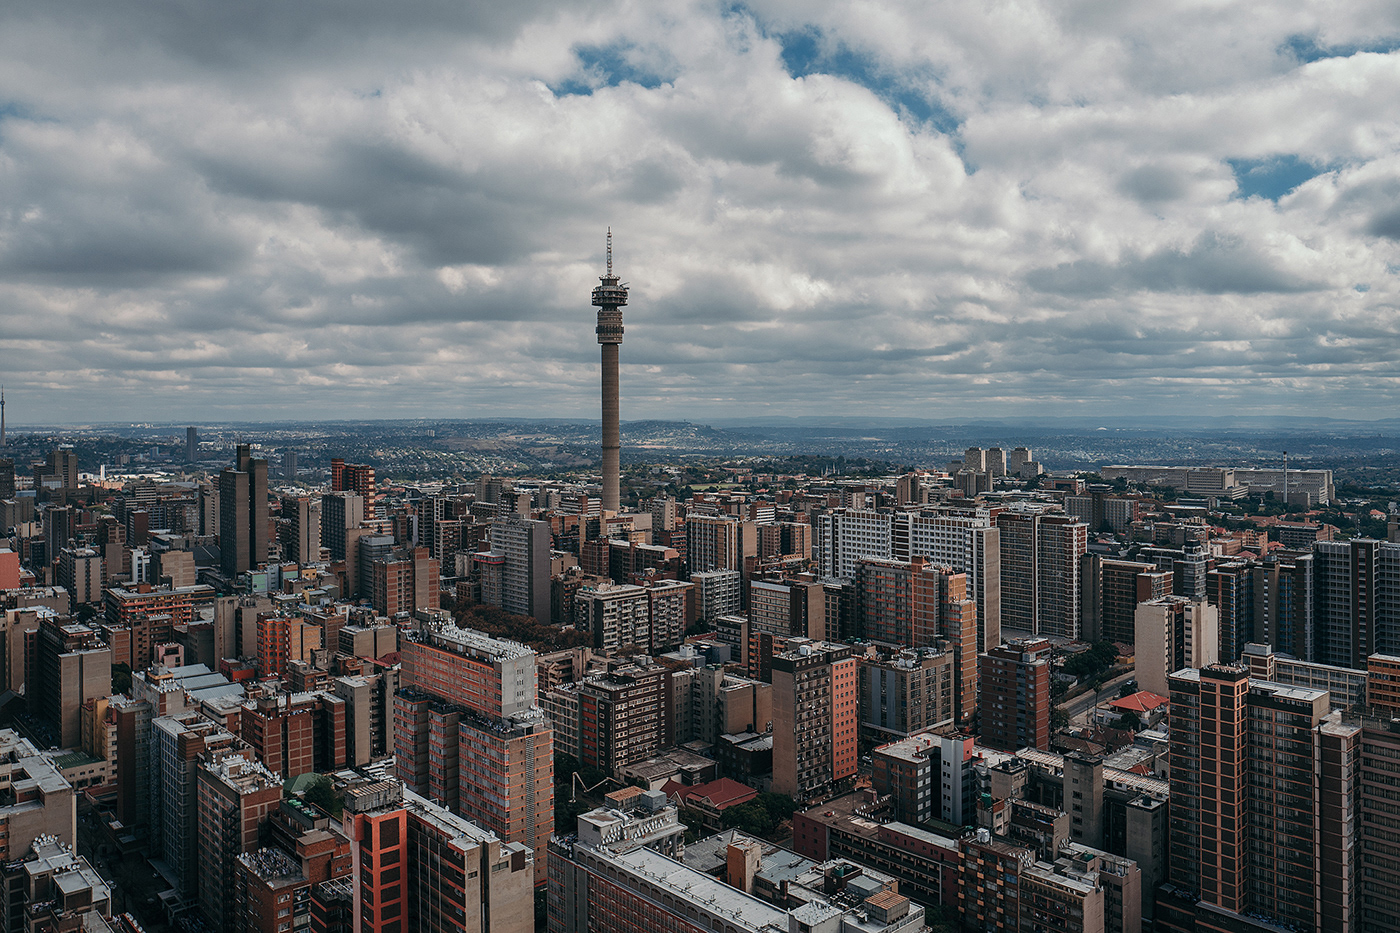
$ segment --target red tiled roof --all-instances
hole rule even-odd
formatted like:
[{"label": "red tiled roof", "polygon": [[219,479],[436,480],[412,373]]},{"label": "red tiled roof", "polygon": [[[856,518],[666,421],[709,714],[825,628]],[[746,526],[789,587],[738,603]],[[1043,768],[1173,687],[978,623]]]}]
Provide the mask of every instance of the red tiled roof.
[{"label": "red tiled roof", "polygon": [[1169,703],[1169,699],[1149,691],[1140,691],[1126,697],[1112,701],[1110,705],[1119,710],[1138,712],[1149,712],[1161,706]]},{"label": "red tiled roof", "polygon": [[721,778],[707,783],[687,786],[672,780],[663,785],[662,791],[669,798],[678,797],[682,803],[695,802],[706,802],[715,809],[720,810],[754,799],[758,796],[758,791],[731,778]]}]

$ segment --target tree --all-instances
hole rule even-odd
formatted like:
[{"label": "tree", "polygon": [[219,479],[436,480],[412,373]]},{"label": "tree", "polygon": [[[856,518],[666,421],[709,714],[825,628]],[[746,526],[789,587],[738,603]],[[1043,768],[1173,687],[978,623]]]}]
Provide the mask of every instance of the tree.
[{"label": "tree", "polygon": [[554,755],[554,772],[556,785],[566,785],[570,783],[573,774],[579,770],[579,762],[575,757],[565,752],[556,751]]},{"label": "tree", "polygon": [[1052,732],[1057,732],[1067,728],[1070,723],[1070,718],[1067,712],[1059,706],[1052,708],[1050,716],[1050,725]]},{"label": "tree", "polygon": [[1130,709],[1122,714],[1115,724],[1117,728],[1137,732],[1141,726],[1141,720],[1137,713]]},{"label": "tree", "polygon": [[1063,666],[1064,672],[1088,681],[1110,668],[1117,657],[1117,647],[1110,641],[1100,641],[1088,650],[1075,655],[1066,660]]},{"label": "tree", "polygon": [[318,807],[336,819],[340,818],[344,799],[336,793],[331,779],[325,775],[320,775],[303,793],[303,800]]},{"label": "tree", "polygon": [[766,836],[774,829],[774,823],[767,810],[756,800],[730,807],[722,812],[721,825],[725,828],[735,828],[747,834],[755,836]]},{"label": "tree", "polygon": [[789,795],[770,792],[761,793],[756,800],[768,813],[775,823],[790,819],[798,808],[797,802]]},{"label": "tree", "polygon": [[130,692],[132,680],[132,672],[130,666],[125,663],[119,663],[111,665],[112,694],[120,693],[125,694]]},{"label": "tree", "polygon": [[1119,694],[1119,698],[1125,698],[1136,692],[1136,682],[1129,680],[1120,685]]}]

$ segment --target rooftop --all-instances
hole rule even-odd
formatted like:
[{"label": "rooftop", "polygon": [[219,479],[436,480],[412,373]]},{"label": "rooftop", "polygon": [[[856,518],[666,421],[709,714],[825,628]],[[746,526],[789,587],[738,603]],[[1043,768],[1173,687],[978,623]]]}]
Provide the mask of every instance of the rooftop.
[{"label": "rooftop", "polygon": [[279,849],[268,847],[240,854],[237,859],[257,878],[270,887],[277,887],[289,883],[297,883],[305,880],[300,864]]},{"label": "rooftop", "polygon": [[620,855],[601,850],[592,850],[605,860],[612,861],[679,897],[732,922],[742,930],[758,931],[767,928],[777,931],[787,931],[789,914],[725,883],[647,848],[638,848]]},{"label": "rooftop", "polygon": [[1111,705],[1117,709],[1138,712],[1150,712],[1161,706],[1169,704],[1169,699],[1149,691],[1139,691],[1128,696],[1112,701]]},{"label": "rooftop", "polygon": [[534,650],[521,643],[493,637],[478,631],[459,627],[454,624],[438,622],[427,625],[419,632],[407,632],[407,640],[425,642],[441,648],[474,657],[495,661],[515,660],[535,654]]}]

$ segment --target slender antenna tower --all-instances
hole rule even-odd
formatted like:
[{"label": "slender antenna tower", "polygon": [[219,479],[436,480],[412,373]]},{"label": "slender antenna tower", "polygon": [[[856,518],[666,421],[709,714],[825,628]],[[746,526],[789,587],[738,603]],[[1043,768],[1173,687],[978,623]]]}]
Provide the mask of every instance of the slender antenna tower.
[{"label": "slender antenna tower", "polygon": [[1288,509],[1289,486],[1288,455],[1284,450],[1283,455],[1283,502],[1285,511]]},{"label": "slender antenna tower", "polygon": [[5,405],[3,385],[0,385],[0,450],[6,449],[5,417],[4,413]]},{"label": "slender antenna tower", "polygon": [[612,234],[609,226],[607,236],[607,273],[600,277],[600,285],[592,290],[592,305],[598,308],[595,333],[601,348],[602,382],[602,510],[617,513],[620,501],[620,464],[619,349],[624,333],[622,308],[627,304],[628,290],[614,273],[612,255]]}]

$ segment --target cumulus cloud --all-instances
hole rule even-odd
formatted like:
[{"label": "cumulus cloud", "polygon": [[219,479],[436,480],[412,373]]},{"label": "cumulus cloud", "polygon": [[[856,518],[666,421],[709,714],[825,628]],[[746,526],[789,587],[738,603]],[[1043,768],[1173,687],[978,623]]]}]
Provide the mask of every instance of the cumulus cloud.
[{"label": "cumulus cloud", "polygon": [[624,418],[842,411],[935,416],[1158,410],[1317,411],[1368,418],[1394,412],[1400,344],[1400,15],[1391,3],[1286,3],[1264,18],[1243,7],[1030,3],[1015,6],[771,0],[657,5],[631,2],[190,4],[110,1],[84,4],[9,3],[0,14],[0,345],[11,420],[528,415],[590,416],[596,412],[597,358],[588,293],[602,264],[603,228],[614,227],[620,271],[633,288],[623,352]]}]

